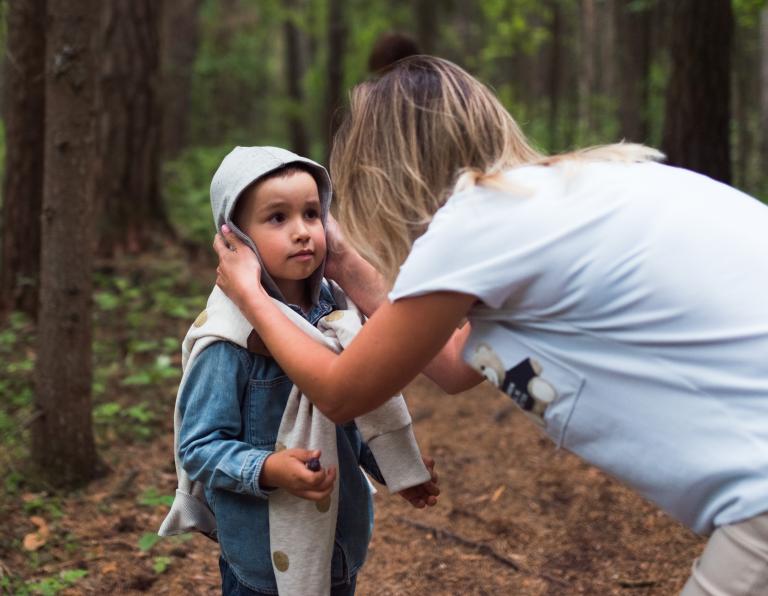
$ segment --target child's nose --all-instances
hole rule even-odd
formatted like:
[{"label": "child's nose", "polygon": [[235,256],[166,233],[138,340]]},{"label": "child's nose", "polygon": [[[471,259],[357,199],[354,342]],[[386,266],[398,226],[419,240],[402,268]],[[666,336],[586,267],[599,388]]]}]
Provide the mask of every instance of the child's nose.
[{"label": "child's nose", "polygon": [[305,222],[302,220],[296,223],[294,230],[294,235],[297,240],[304,240],[310,238],[309,229]]}]

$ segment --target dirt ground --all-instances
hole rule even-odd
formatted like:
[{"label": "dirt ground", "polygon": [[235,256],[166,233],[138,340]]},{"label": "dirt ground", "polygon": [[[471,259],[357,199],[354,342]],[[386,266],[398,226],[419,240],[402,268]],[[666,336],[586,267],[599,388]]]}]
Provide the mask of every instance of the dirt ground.
[{"label": "dirt ground", "polygon": [[[438,506],[428,511],[416,510],[381,489],[376,497],[376,527],[368,560],[359,577],[359,595],[473,594],[536,595],[668,595],[679,590],[704,542],[649,504],[568,453],[558,450],[522,415],[512,410],[509,399],[487,386],[456,396],[445,396],[426,379],[418,379],[406,393],[423,450],[436,458],[442,493]],[[146,502],[150,486],[163,495],[171,495],[175,486],[170,427],[153,442],[113,447],[104,454],[112,472],[82,492],[60,500],[59,512],[38,512],[51,534],[46,545],[32,555],[19,549],[0,549],[0,572],[29,580],[50,577],[63,570],[82,569],[88,572],[59,594],[217,594],[219,590],[216,544],[204,538],[170,539],[138,547],[143,535],[157,529],[167,507]],[[4,543],[17,545],[35,528],[33,518],[23,509],[24,501],[36,497],[24,494],[3,524]]]}]

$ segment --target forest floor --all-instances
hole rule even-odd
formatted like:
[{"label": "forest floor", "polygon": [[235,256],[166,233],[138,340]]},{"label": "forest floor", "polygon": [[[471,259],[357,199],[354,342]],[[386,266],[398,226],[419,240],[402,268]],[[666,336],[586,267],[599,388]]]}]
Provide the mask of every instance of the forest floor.
[{"label": "forest floor", "polygon": [[[419,378],[405,392],[423,451],[436,459],[442,493],[437,507],[418,511],[380,487],[376,499],[376,525],[367,563],[358,577],[359,595],[471,594],[536,595],[669,595],[680,590],[704,542],[642,499],[566,451],[560,451],[513,407],[509,399],[486,385],[456,396],[446,396],[427,379]],[[118,379],[124,368],[112,366],[96,392],[96,423],[100,453],[110,472],[80,491],[65,496],[28,487],[19,469],[5,471],[5,492],[0,494],[0,594],[220,594],[217,545],[200,535],[160,539],[155,535],[176,485],[172,453],[172,415],[178,356],[156,356],[142,341],[169,348],[204,305],[205,287],[213,279],[210,268],[187,271],[177,260],[160,268],[176,281],[163,287],[169,296],[181,289],[190,293],[187,313],[172,300],[161,309],[150,308],[129,288],[142,287],[141,296],[154,287],[146,282],[151,268],[132,264],[129,272],[120,270],[118,277],[132,283],[105,283],[119,299],[99,298],[97,342],[127,345],[132,375]],[[127,341],[132,312],[141,313],[144,326],[158,317],[144,338]],[[115,354],[104,349],[103,360],[115,360]],[[153,354],[140,369],[141,354]],[[173,317],[162,315],[175,308]]]}]

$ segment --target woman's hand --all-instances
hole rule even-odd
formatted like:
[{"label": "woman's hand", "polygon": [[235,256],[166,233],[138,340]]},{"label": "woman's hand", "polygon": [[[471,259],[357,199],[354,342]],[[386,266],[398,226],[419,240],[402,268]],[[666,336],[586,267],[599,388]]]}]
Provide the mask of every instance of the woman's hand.
[{"label": "woman's hand", "polygon": [[251,249],[246,246],[225,224],[214,240],[213,247],[219,258],[216,283],[233,302],[243,311],[249,299],[262,294],[267,295],[260,283],[261,266],[256,256]]},{"label": "woman's hand", "polygon": [[348,243],[342,232],[337,220],[329,213],[325,224],[327,248],[327,253],[325,267],[325,276],[333,280],[342,285],[345,270],[349,256],[356,256],[356,252]]}]

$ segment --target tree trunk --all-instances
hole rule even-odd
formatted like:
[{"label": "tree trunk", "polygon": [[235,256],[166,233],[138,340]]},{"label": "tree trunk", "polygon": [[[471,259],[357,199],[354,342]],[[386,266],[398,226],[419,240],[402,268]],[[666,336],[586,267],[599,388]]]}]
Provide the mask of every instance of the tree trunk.
[{"label": "tree trunk", "polygon": [[334,135],[340,122],[340,116],[339,111],[342,105],[342,98],[344,73],[343,64],[346,47],[347,28],[345,23],[344,6],[343,0],[329,0],[328,13],[328,51],[327,74],[326,115],[325,121],[328,128],[328,135],[326,161],[330,155]]},{"label": "tree trunk", "polygon": [[161,121],[159,94],[159,36],[160,14],[159,4],[154,0],[112,0],[101,5],[101,19],[97,41],[100,58],[97,98],[99,172],[97,189],[99,194],[99,253],[107,256],[122,251],[137,253],[145,249],[151,241],[171,232],[160,196],[161,149],[160,145]]},{"label": "tree trunk", "polygon": [[[291,15],[288,15],[283,24],[286,62],[285,66],[288,91],[288,95],[290,99],[288,118],[289,135],[292,151],[305,157],[309,151],[306,128],[304,121],[304,105],[302,89],[303,65],[301,46],[301,34]],[[296,12],[293,3],[288,3],[290,13]]]},{"label": "tree trunk", "polygon": [[761,90],[760,97],[760,116],[762,139],[761,146],[762,164],[768,163],[768,6],[761,11],[760,30],[760,60],[761,64],[760,85]]},{"label": "tree trunk", "polygon": [[436,14],[439,8],[439,4],[430,0],[416,0],[414,7],[418,42],[420,46],[426,54],[432,54],[435,50],[435,40],[437,36],[437,23]]},{"label": "tree trunk", "polygon": [[199,26],[198,19],[201,0],[174,0],[161,3],[160,67],[162,75],[162,157],[169,159],[175,157],[186,146],[191,108],[192,76],[199,43]]},{"label": "tree trunk", "polygon": [[34,463],[50,484],[61,487],[79,485],[94,477],[97,465],[91,418],[91,329],[93,222],[92,196],[94,163],[93,144],[94,131],[93,112],[95,57],[92,44],[99,4],[98,0],[47,0],[45,169],[43,189],[40,300],[36,371],[36,405],[40,414],[32,426],[32,451]]},{"label": "tree trunk", "polygon": [[579,123],[581,142],[592,142],[591,135],[594,128],[594,124],[592,104],[595,87],[595,0],[581,0],[580,59],[579,91]]},{"label": "tree trunk", "polygon": [[671,5],[671,70],[666,99],[663,148],[671,164],[692,169],[727,183],[731,180],[729,133],[730,103],[730,70],[733,22],[730,0],[679,0]]},{"label": "tree trunk", "polygon": [[3,88],[6,157],[3,185],[2,215],[0,237],[2,241],[2,262],[0,266],[0,311],[21,310],[33,317],[37,315],[40,254],[40,214],[43,188],[44,116],[45,20],[40,16],[45,14],[45,0],[18,0],[7,4],[7,33]]},{"label": "tree trunk", "polygon": [[563,42],[562,10],[559,0],[550,0],[550,13],[551,17],[550,28],[551,41],[550,41],[548,79],[548,115],[549,151],[554,153],[560,149],[559,140],[561,93]]},{"label": "tree trunk", "polygon": [[649,132],[648,105],[651,50],[651,11],[649,7],[634,8],[635,0],[622,0],[616,11],[616,27],[620,41],[617,46],[620,75],[618,92],[619,106],[619,124],[620,136],[627,141],[643,143],[648,142]]}]

